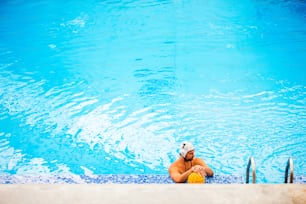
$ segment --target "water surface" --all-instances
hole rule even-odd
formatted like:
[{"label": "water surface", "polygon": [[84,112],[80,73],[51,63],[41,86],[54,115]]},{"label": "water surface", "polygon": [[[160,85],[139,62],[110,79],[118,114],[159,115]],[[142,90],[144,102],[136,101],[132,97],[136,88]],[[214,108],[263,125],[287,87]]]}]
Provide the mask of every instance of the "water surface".
[{"label": "water surface", "polygon": [[283,183],[285,165],[290,155],[294,158],[295,175],[306,175],[306,136],[306,88],[305,84],[306,48],[306,5],[304,1],[259,1],[247,0],[238,4],[234,1],[188,1],[184,0],[119,1],[17,1],[2,1],[0,8],[0,174],[43,174],[47,173],[98,174],[167,174],[167,168],[178,156],[179,143],[186,140],[191,141],[196,147],[196,155],[202,158],[220,175],[244,175],[249,156],[254,156],[257,168],[258,182],[269,183]]}]

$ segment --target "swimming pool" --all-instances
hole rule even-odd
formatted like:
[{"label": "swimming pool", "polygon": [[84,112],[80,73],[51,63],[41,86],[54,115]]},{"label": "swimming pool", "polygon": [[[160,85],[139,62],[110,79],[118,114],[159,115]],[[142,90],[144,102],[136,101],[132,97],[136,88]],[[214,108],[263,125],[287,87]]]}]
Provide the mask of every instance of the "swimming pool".
[{"label": "swimming pool", "polygon": [[302,1],[259,1],[247,0],[238,4],[234,1],[188,1],[184,0],[118,1],[23,1],[1,2],[0,10],[0,174],[7,175],[71,174],[86,175],[116,174],[121,175],[167,175],[167,167],[177,158],[179,144],[186,140],[191,141],[196,148],[196,155],[203,158],[214,170],[216,175],[244,175],[249,156],[254,156],[257,168],[257,181],[261,183],[282,183],[288,156],[293,156],[296,175],[306,175],[306,136],[306,102],[305,98],[306,34],[306,4]]}]

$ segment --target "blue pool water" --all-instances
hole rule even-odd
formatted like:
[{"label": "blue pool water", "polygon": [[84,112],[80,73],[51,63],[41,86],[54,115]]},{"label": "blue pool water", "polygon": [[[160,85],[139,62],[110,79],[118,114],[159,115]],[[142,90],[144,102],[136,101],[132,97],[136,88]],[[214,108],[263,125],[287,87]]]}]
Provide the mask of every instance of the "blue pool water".
[{"label": "blue pool water", "polygon": [[95,0],[81,1],[16,0],[0,2],[0,175],[88,175],[92,176],[104,174],[121,175],[167,175],[167,168],[178,156],[178,148],[181,141],[190,140],[196,147],[196,155],[204,159],[213,169],[216,175],[244,176],[249,156],[254,156],[257,170],[257,183],[282,183],[288,157],[293,156],[295,175],[306,175],[306,26],[306,3],[302,1],[261,1],[247,0],[242,2],[214,0],[208,1],[197,0],[99,1]]}]

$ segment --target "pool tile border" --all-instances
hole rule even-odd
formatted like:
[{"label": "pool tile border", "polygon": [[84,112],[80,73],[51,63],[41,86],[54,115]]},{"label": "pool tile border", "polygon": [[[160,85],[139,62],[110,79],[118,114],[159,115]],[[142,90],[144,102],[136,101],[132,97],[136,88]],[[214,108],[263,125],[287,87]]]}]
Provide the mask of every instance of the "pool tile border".
[{"label": "pool tile border", "polygon": [[[113,174],[107,175],[0,175],[0,184],[106,184],[110,183],[117,184],[174,184],[171,178],[167,175],[111,175]],[[242,176],[229,176],[217,175],[213,177],[206,177],[206,184],[240,184],[244,183]]]},{"label": "pool tile border", "polygon": [[[0,174],[0,184],[174,184],[171,178],[167,175],[115,175],[111,174],[107,175],[72,175],[74,174],[64,175],[59,174],[57,175],[16,175]],[[245,183],[243,176],[225,175],[216,175],[213,177],[206,177],[206,184],[241,184]],[[294,183],[301,184],[306,184],[306,176],[296,176],[294,179]]]}]

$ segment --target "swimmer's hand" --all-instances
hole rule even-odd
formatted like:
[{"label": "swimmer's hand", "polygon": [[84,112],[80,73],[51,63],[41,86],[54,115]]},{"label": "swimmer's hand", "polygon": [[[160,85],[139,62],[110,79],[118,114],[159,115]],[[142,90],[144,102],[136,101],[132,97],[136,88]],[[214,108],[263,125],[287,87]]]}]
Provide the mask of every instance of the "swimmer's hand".
[{"label": "swimmer's hand", "polygon": [[205,171],[205,167],[198,165],[196,165],[192,167],[192,171],[199,174],[200,175],[204,177],[207,176],[206,172]]}]

